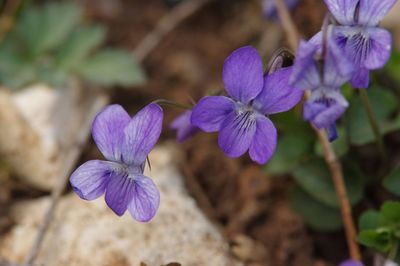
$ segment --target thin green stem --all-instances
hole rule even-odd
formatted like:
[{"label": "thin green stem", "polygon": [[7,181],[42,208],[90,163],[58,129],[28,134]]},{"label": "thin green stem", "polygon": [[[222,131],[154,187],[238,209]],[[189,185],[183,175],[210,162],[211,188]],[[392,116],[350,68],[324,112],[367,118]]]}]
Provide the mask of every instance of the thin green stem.
[{"label": "thin green stem", "polygon": [[170,106],[178,108],[187,110],[191,110],[193,107],[189,105],[186,105],[182,104],[167,100],[163,99],[159,99],[152,102],[158,104],[163,105]]},{"label": "thin green stem", "polygon": [[386,159],[386,154],[384,145],[383,136],[380,130],[378,121],[374,112],[371,104],[369,100],[368,94],[366,90],[367,89],[359,89],[359,94],[364,108],[367,114],[370,125],[375,137],[378,148],[381,155],[382,159]]}]

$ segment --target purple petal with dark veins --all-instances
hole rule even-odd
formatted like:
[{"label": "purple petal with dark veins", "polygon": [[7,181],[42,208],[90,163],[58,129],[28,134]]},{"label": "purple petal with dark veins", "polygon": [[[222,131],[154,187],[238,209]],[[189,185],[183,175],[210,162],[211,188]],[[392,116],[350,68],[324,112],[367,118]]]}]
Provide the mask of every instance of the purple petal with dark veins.
[{"label": "purple petal with dark veins", "polygon": [[275,127],[271,121],[267,118],[262,116],[258,116],[257,119],[256,131],[253,139],[249,149],[249,154],[252,160],[260,164],[265,164],[272,156],[275,151],[277,142],[277,131]]},{"label": "purple petal with dark veins", "polygon": [[312,101],[307,101],[304,105],[303,116],[305,120],[309,121],[316,127],[320,129],[327,128],[333,124],[338,118],[340,118],[346,109],[346,106],[341,105],[334,101],[329,103],[324,102]]},{"label": "purple petal with dark veins", "polygon": [[111,105],[105,108],[100,112],[97,115],[94,120],[92,127],[92,134],[93,138],[99,149],[107,160],[114,161],[120,161],[121,159],[122,143],[123,139],[124,129],[128,124],[131,119],[128,113],[120,105]]},{"label": "purple petal with dark veins", "polygon": [[343,25],[354,25],[355,23],[355,12],[358,1],[354,0],[324,0],[324,1],[327,6],[329,10],[338,22]]},{"label": "purple petal with dark veins", "polygon": [[232,98],[246,104],[256,97],[262,89],[263,85],[263,66],[262,61],[256,49],[250,46],[246,46],[236,50],[225,60],[223,70],[223,78],[225,89]]},{"label": "purple petal with dark veins", "polygon": [[128,177],[130,173],[123,171],[117,171],[111,176],[106,188],[105,199],[107,204],[113,211],[115,213],[119,216],[123,215],[127,209],[134,196],[135,190],[135,186],[134,179]]},{"label": "purple petal with dark veins", "polygon": [[132,119],[126,127],[124,131],[124,143],[122,149],[122,155],[124,163],[131,165],[142,165],[147,156],[154,146],[159,138],[162,129],[163,111],[159,105],[151,103],[139,111]]},{"label": "purple petal with dark veins", "polygon": [[134,196],[128,207],[128,209],[134,219],[141,222],[148,222],[153,218],[157,211],[159,206],[160,200],[160,195],[158,190],[156,186],[153,181],[149,178],[145,176],[141,175],[135,175],[134,180]]},{"label": "purple petal with dark veins", "polygon": [[191,120],[191,116],[192,112],[193,111],[189,110],[183,113],[174,119],[170,125],[170,128],[176,130],[177,132],[177,140],[178,142],[182,142],[196,134],[200,129],[197,127],[192,125]]},{"label": "purple petal with dark veins", "polygon": [[114,168],[117,163],[110,162],[97,160],[92,160],[83,164],[74,171],[71,175],[69,180],[73,190],[77,193],[79,197],[85,200],[93,200],[101,196],[104,192],[109,181]]},{"label": "purple petal with dark veins", "polygon": [[255,98],[252,105],[263,114],[271,114],[283,112],[287,111],[294,107],[301,99],[304,93],[302,89],[295,88],[289,85],[289,79],[292,73],[292,67],[288,67],[279,70],[269,75],[266,75],[264,79],[264,85],[263,89],[259,95]]},{"label": "purple petal with dark veins", "polygon": [[381,21],[394,5],[395,4],[397,0],[360,0],[359,17],[359,21],[357,22],[361,25],[368,26],[377,26],[380,21]]},{"label": "purple petal with dark veins", "polygon": [[244,154],[249,148],[254,136],[256,129],[256,114],[252,111],[240,111],[240,114],[236,112],[230,113],[222,124],[218,139],[219,145],[224,152],[228,157],[235,158],[240,156]]},{"label": "purple petal with dark veins", "polygon": [[219,131],[223,122],[229,114],[233,112],[235,107],[235,103],[229,98],[224,96],[206,96],[199,101],[194,107],[192,111],[191,120],[192,125],[198,127],[202,130],[206,132],[214,132]]}]

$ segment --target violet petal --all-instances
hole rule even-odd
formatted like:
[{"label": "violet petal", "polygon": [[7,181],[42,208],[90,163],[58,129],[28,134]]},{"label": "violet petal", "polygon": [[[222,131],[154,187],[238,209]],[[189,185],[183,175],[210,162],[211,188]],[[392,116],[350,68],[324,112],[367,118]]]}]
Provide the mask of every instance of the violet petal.
[{"label": "violet petal", "polygon": [[121,149],[123,138],[123,133],[124,129],[128,124],[131,119],[128,113],[120,105],[114,104],[116,105],[111,105],[105,108],[100,112],[97,115],[94,120],[92,127],[92,134],[93,138],[99,149],[107,160],[114,161],[121,161]]},{"label": "violet petal", "polygon": [[257,126],[255,134],[252,142],[249,149],[249,154],[252,160],[260,164],[265,164],[272,156],[276,148],[277,138],[277,131],[275,127],[271,121],[267,118],[260,115],[257,119]]},{"label": "violet petal", "polygon": [[191,120],[192,111],[188,110],[183,113],[174,119],[170,125],[170,128],[176,130],[177,132],[177,140],[178,142],[182,142],[187,139],[194,135],[199,131],[198,127],[192,125]]},{"label": "violet petal", "polygon": [[237,115],[236,112],[232,112],[225,120],[222,124],[218,139],[219,145],[224,152],[228,157],[235,158],[240,156],[244,154],[248,149],[253,139],[256,129],[256,120],[254,116],[254,112],[250,111],[245,111]]},{"label": "violet petal", "polygon": [[392,39],[391,35],[387,30],[379,28],[368,28],[368,32],[370,40],[370,47],[369,52],[363,65],[368,69],[375,69],[383,67],[386,63],[390,57],[391,51]]},{"label": "violet petal", "polygon": [[321,81],[320,76],[318,71],[314,60],[314,56],[318,49],[318,45],[301,41],[298,49],[296,58],[293,67],[291,76],[289,82],[291,86],[305,90],[310,89],[314,89],[319,86]]},{"label": "violet petal", "polygon": [[129,204],[132,200],[134,196],[135,190],[134,179],[129,177],[129,173],[121,171],[117,171],[119,172],[114,172],[114,174],[110,176],[110,179],[106,187],[105,200],[108,206],[112,209],[114,213],[120,216],[124,214]]},{"label": "violet petal", "polygon": [[269,75],[266,75],[264,79],[264,85],[263,89],[259,95],[255,98],[253,102],[253,106],[260,111],[265,114],[271,114],[283,112],[287,111],[294,107],[301,99],[303,95],[303,90],[293,87],[289,85],[289,79],[292,73],[292,68],[288,67],[279,70]]},{"label": "violet petal", "polygon": [[261,58],[256,49],[250,46],[246,46],[236,50],[225,60],[223,70],[223,78],[225,89],[232,98],[246,104],[256,97],[262,89],[263,85],[263,66]]},{"label": "violet petal", "polygon": [[76,194],[81,198],[85,200],[93,200],[101,196],[104,192],[111,175],[113,167],[115,163],[104,161],[96,160],[92,160],[83,164],[76,169],[71,175],[69,180],[72,187]]},{"label": "violet petal", "polygon": [[368,88],[369,82],[369,70],[365,68],[359,68],[354,74],[350,82],[353,88]]},{"label": "violet petal", "polygon": [[157,211],[159,206],[160,200],[160,195],[158,190],[156,186],[153,181],[149,178],[145,176],[141,175],[136,175],[134,178],[134,182],[135,192],[133,198],[128,207],[128,209],[133,218],[141,222],[148,222],[153,218]]},{"label": "violet petal", "polygon": [[139,111],[132,119],[124,130],[124,143],[122,149],[122,155],[124,163],[128,164],[141,165],[145,161],[147,156],[154,146],[159,138],[162,129],[163,111],[159,105],[151,103]]},{"label": "violet petal", "polygon": [[338,22],[343,25],[352,25],[354,24],[355,12],[358,1],[354,0],[324,0],[329,10],[333,15]]},{"label": "violet petal", "polygon": [[381,21],[394,5],[395,4],[397,0],[360,0],[359,24],[366,26],[377,26],[380,21]]},{"label": "violet petal", "polygon": [[214,132],[219,131],[223,122],[229,114],[233,112],[235,107],[235,104],[230,98],[222,96],[206,96],[199,101],[195,106],[192,111],[191,120],[192,125],[199,127],[202,130],[206,132]]}]

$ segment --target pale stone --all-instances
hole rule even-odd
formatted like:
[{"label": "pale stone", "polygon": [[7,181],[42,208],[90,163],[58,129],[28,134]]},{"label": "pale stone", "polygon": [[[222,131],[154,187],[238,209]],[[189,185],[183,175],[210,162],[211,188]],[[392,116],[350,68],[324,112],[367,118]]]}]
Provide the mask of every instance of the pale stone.
[{"label": "pale stone", "polygon": [[[92,202],[87,202],[80,199],[73,193],[68,194],[61,201],[44,242],[42,249],[36,261],[36,265],[57,266],[67,265],[72,266],[99,266],[103,265],[122,266],[128,265],[139,266],[141,262],[151,266],[164,265],[171,262],[178,262],[186,266],[205,265],[228,266],[241,265],[232,258],[227,244],[217,229],[209,222],[185,188],[182,178],[176,166],[175,162],[179,161],[179,153],[167,145],[155,149],[150,155],[152,170],[145,174],[153,178],[161,193],[161,202],[159,210],[154,219],[148,224],[136,222],[128,212],[122,217],[116,216],[106,205],[102,197]],[[0,256],[9,261],[21,263],[27,255],[45,211],[49,205],[50,199],[46,197],[41,199],[18,203],[11,208],[11,214],[18,224],[0,240]]]}]

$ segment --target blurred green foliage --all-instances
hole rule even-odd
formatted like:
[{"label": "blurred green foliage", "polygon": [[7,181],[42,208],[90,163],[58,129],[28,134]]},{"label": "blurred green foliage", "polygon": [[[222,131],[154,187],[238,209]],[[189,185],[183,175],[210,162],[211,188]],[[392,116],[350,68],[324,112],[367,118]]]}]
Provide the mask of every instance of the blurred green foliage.
[{"label": "blurred green foliage", "polygon": [[398,254],[398,249],[400,242],[400,202],[387,201],[382,205],[379,211],[373,210],[368,210],[362,214],[359,220],[359,228],[358,241],[362,244],[383,253],[391,259],[393,259],[398,262],[400,261]]},{"label": "blurred green foliage", "polygon": [[146,80],[143,70],[128,51],[117,49],[99,49],[105,39],[105,30],[103,26],[83,23],[83,10],[77,5],[70,2],[50,2],[40,7],[26,5],[16,19],[16,24],[12,31],[8,33],[6,37],[0,45],[0,82],[11,88],[19,88],[35,82],[45,82],[55,86],[62,86],[70,77],[74,76],[101,86],[110,86],[114,85],[131,86],[141,84]]}]

